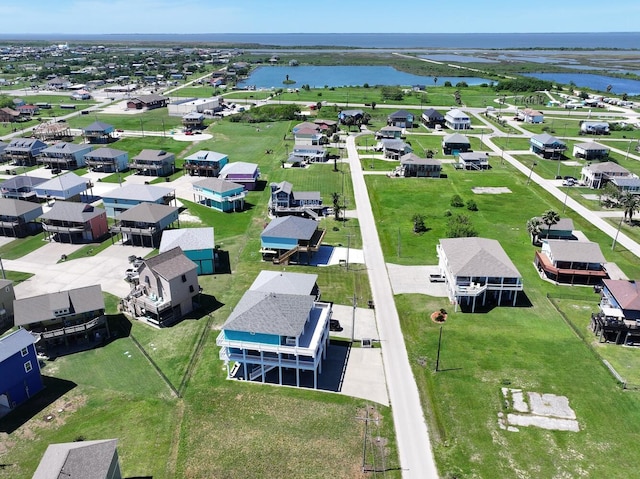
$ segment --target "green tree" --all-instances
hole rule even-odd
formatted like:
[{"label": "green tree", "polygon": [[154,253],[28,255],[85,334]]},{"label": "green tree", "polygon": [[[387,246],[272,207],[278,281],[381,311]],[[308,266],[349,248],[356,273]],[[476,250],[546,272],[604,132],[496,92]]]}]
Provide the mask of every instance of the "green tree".
[{"label": "green tree", "polygon": [[549,237],[550,231],[551,226],[557,224],[560,219],[559,213],[551,209],[546,211],[545,211],[541,218],[542,222],[547,226],[547,238]]},{"label": "green tree", "polygon": [[447,225],[446,236],[450,238],[469,237],[474,237],[478,235],[478,234],[470,220],[468,216],[463,214],[459,214],[449,218]]},{"label": "green tree", "polygon": [[619,202],[623,209],[624,216],[624,220],[629,223],[632,223],[633,213],[640,211],[640,197],[630,192],[624,192],[619,198]]},{"label": "green tree", "polygon": [[413,232],[417,234],[422,233],[426,231],[426,227],[424,221],[424,216],[420,214],[416,213],[412,216],[413,230]]},{"label": "green tree", "polygon": [[340,199],[341,197],[339,193],[335,192],[331,193],[332,198],[334,217],[335,221],[339,221],[340,219],[340,214],[342,211],[342,207],[340,204]]},{"label": "green tree", "polygon": [[462,207],[464,206],[464,202],[460,195],[457,194],[452,196],[450,201],[450,205],[454,207]]},{"label": "green tree", "polygon": [[541,225],[543,224],[539,217],[533,217],[527,221],[526,227],[528,232],[531,237],[532,245],[537,243],[540,232]]}]

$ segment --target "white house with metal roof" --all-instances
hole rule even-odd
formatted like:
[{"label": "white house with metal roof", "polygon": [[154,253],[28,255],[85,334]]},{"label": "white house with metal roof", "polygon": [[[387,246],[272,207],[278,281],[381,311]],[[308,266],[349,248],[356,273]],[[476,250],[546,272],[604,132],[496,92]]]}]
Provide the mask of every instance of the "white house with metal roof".
[{"label": "white house with metal roof", "polygon": [[121,479],[122,477],[117,449],[117,439],[112,439],[102,440],[79,441],[67,443],[50,444],[44,454],[34,474],[32,479],[53,479],[66,478],[73,479],[77,478],[90,479]]},{"label": "white house with metal roof", "polygon": [[467,238],[451,238],[441,239],[437,247],[437,252],[439,259],[439,270],[445,280],[449,298],[455,306],[456,311],[459,304],[464,303],[471,306],[471,312],[474,312],[478,301],[484,306],[488,300],[500,306],[504,300],[511,301],[513,306],[517,305],[517,292],[523,291],[523,282],[520,274],[497,240],[473,237]]},{"label": "white house with metal roof", "polygon": [[176,247],[180,247],[186,256],[197,265],[197,275],[212,274],[216,271],[217,255],[215,250],[214,231],[214,227],[203,227],[201,228],[185,228],[181,229],[165,230],[162,235],[159,252],[163,253]]},{"label": "white house with metal roof", "polygon": [[85,178],[79,176],[72,172],[68,172],[44,182],[34,187],[37,197],[42,199],[49,200],[51,199],[69,201],[79,200],[82,195],[86,195],[87,190],[93,186],[90,181]]}]

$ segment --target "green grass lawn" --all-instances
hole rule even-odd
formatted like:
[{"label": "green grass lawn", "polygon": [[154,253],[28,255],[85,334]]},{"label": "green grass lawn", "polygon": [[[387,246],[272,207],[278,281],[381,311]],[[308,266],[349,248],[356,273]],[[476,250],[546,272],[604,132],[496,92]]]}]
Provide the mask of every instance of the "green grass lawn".
[{"label": "green grass lawn", "polygon": [[0,258],[11,260],[18,259],[46,244],[43,233],[39,233],[35,235],[22,238],[18,238],[0,247]]},{"label": "green grass lawn", "polygon": [[137,131],[148,131],[161,132],[164,130],[169,137],[170,130],[181,127],[181,118],[168,115],[167,110],[162,108],[152,110],[134,114],[106,114],[101,112],[97,112],[90,115],[79,115],[69,119],[68,122],[72,128],[83,128],[96,121],[101,121],[112,125],[118,129]]}]

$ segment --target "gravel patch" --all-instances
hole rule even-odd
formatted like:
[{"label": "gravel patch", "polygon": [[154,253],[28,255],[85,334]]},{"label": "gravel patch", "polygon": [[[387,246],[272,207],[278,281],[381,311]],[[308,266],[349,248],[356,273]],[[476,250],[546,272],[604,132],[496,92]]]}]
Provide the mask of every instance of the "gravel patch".
[{"label": "gravel patch", "polygon": [[499,194],[512,193],[512,191],[507,187],[475,187],[471,189],[474,194]]},{"label": "gravel patch", "polygon": [[551,394],[544,394],[536,392],[524,392],[520,389],[502,388],[502,393],[504,398],[506,413],[498,412],[498,421],[500,429],[517,432],[519,427],[527,427],[532,426],[544,429],[577,432],[579,431],[579,425],[576,419],[576,414],[570,406],[568,397]]}]

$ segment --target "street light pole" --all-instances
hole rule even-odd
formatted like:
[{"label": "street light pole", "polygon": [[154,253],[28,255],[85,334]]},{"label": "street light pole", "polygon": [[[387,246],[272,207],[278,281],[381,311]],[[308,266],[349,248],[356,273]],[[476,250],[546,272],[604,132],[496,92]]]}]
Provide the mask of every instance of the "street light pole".
[{"label": "street light pole", "polygon": [[620,219],[617,229],[616,234],[613,240],[611,249],[614,250],[617,240],[621,227],[624,217],[624,211],[623,214]]}]

